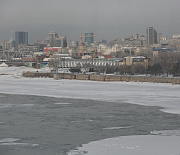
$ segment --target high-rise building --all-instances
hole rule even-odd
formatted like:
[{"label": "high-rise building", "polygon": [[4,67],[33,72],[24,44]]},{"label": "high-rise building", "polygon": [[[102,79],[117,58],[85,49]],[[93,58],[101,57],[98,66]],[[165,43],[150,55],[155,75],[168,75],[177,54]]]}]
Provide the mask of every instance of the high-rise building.
[{"label": "high-rise building", "polygon": [[48,34],[50,35],[46,38],[46,42],[48,45],[49,43],[51,47],[63,47],[61,48],[67,47],[67,38],[65,37],[58,37],[58,33],[54,32],[56,31],[52,31]]},{"label": "high-rise building", "polygon": [[57,37],[58,39],[58,33],[54,32],[56,31],[51,31],[49,34],[48,40],[49,42],[48,43],[52,46],[56,46],[55,43],[56,45],[55,40]]},{"label": "high-rise building", "polygon": [[85,42],[87,45],[91,45],[89,44],[94,43],[94,33],[90,31],[89,31],[85,33]]},{"label": "high-rise building", "polygon": [[54,32],[56,31],[51,31],[49,34],[49,38],[58,38],[58,33]]},{"label": "high-rise building", "polygon": [[54,47],[61,47],[63,48],[67,47],[67,39],[64,35],[64,37],[55,38],[54,45]]},{"label": "high-rise building", "polygon": [[16,31],[15,34],[16,47],[20,44],[22,43],[28,45],[28,32],[18,31]]},{"label": "high-rise building", "polygon": [[146,40],[147,46],[154,45],[152,44],[157,44],[157,34],[156,30],[152,27],[148,27],[146,30]]},{"label": "high-rise building", "polygon": [[157,43],[161,43],[161,41],[163,37],[162,33],[157,33]]},{"label": "high-rise building", "polygon": [[2,42],[1,40],[1,44],[3,48],[3,50],[7,50],[8,48],[8,41],[7,40],[3,40]]}]

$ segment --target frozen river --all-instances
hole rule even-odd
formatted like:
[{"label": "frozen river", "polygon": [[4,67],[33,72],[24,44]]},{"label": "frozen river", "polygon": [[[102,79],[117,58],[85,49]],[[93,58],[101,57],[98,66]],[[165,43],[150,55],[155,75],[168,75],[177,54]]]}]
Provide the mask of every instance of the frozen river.
[{"label": "frozen river", "polygon": [[[137,135],[150,135],[150,131],[165,130],[173,130],[180,127],[180,115],[164,113],[160,111],[158,107],[148,107],[146,106],[129,104],[125,102],[112,102],[89,100],[81,99],[59,98],[36,96],[26,95],[22,95],[0,94],[0,149],[1,155],[64,155],[80,146],[89,142],[98,140],[120,136]],[[80,155],[84,151],[79,151]]]},{"label": "frozen river", "polygon": [[90,155],[120,155],[139,155],[143,154],[150,155],[180,155],[180,85],[131,82],[97,82],[91,81],[61,80],[56,80],[45,78],[24,78],[21,76],[23,71],[32,69],[24,67],[19,68],[15,67],[0,68],[0,71],[0,139],[0,155],[54,155],[79,155],[83,154]]}]

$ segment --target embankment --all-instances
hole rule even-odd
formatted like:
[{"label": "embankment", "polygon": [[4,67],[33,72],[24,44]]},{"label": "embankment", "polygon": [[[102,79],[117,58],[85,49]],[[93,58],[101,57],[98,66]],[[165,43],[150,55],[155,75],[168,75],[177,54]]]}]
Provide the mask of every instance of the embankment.
[{"label": "embankment", "polygon": [[[128,81],[140,82],[144,82],[161,83],[165,83],[180,84],[180,78],[167,78],[155,77],[137,76],[133,76],[115,75],[92,75],[82,74],[64,73],[58,73],[58,78],[65,79],[85,80],[98,81],[105,81],[109,82],[116,81],[123,81],[130,82]],[[29,77],[33,78],[38,77],[44,77],[53,78],[54,76],[54,74],[53,73],[49,73],[31,72],[24,72],[23,75],[25,77]]]}]

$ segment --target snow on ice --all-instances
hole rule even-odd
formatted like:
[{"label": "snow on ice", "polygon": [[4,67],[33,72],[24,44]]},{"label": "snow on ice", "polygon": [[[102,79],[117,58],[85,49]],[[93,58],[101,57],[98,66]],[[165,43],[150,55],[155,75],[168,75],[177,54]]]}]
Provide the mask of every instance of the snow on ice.
[{"label": "snow on ice", "polygon": [[[130,82],[101,82],[89,81],[67,80],[62,79],[58,80],[55,80],[47,78],[22,78],[22,71],[36,71],[35,69],[23,67],[0,67],[0,93],[18,94],[35,95],[57,97],[61,98],[62,97],[70,98],[89,99],[107,101],[111,102],[112,101],[121,103],[123,102],[127,103],[144,105],[149,106],[157,106],[162,107],[162,111],[170,113],[180,114],[180,85],[150,83]],[[154,154],[159,155],[180,155],[180,136],[176,133],[180,133],[180,129],[178,129],[174,131],[152,131],[151,135],[142,135],[126,136],[114,138],[111,138],[86,144],[76,150],[69,152],[69,155],[82,154],[87,153],[87,155],[120,155],[118,154],[127,155],[131,155],[129,154],[138,155],[143,154],[150,155]],[[37,71],[49,71],[45,68]],[[112,127],[111,129],[121,128],[119,127]]]}]

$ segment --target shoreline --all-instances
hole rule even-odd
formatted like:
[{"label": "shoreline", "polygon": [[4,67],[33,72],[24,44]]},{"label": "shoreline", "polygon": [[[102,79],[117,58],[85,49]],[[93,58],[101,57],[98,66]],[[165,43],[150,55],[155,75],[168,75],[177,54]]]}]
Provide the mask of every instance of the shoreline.
[{"label": "shoreline", "polygon": [[[137,76],[127,75],[129,76],[119,75],[94,75],[82,74],[64,73],[58,73],[56,79],[60,78],[61,79],[79,80],[83,80],[98,81],[112,82],[114,81],[119,82],[117,81],[134,82],[143,82],[160,83],[165,83],[180,84],[180,78],[169,78],[155,77]],[[33,78],[38,77],[43,77],[54,78],[54,73],[50,73],[32,72],[23,72],[23,76],[25,77],[29,77]]]}]

